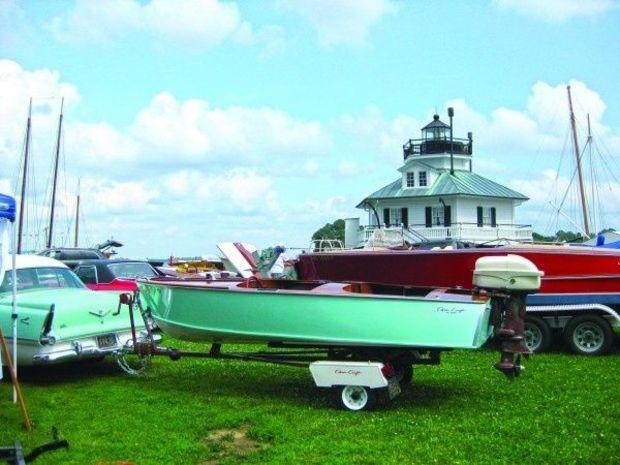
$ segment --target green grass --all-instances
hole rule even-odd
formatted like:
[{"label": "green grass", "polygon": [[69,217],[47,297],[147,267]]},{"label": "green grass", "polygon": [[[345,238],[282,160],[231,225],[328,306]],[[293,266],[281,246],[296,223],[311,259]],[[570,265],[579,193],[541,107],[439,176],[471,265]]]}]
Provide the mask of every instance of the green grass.
[{"label": "green grass", "polygon": [[[115,464],[124,460],[138,464],[265,463],[288,464],[367,464],[382,463],[443,464],[498,463],[601,464],[620,463],[620,354],[591,358],[559,353],[541,354],[526,361],[527,370],[512,384],[491,367],[499,357],[495,351],[486,350],[446,352],[441,365],[416,367],[413,386],[391,404],[372,412],[352,413],[335,409],[329,393],[314,387],[308,370],[248,362],[184,359],[176,362],[160,357],[143,377],[131,378],[120,373],[113,361],[20,370],[23,392],[36,428],[29,434],[22,429],[19,409],[10,403],[10,383],[0,382],[0,445],[8,445],[17,437],[27,450],[47,440],[54,424],[72,448],[42,456],[36,464]],[[235,453],[233,431],[246,430],[249,440],[261,444],[247,454]],[[219,440],[209,439],[216,430],[224,431]]]}]

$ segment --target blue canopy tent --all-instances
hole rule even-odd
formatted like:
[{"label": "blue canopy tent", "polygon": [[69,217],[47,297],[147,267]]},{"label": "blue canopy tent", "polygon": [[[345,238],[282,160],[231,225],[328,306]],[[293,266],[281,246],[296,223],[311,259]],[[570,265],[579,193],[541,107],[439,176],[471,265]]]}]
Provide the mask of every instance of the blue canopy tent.
[{"label": "blue canopy tent", "polygon": [[16,215],[16,206],[15,199],[9,195],[0,194],[0,218],[6,219],[11,222],[15,221]]},{"label": "blue canopy tent", "polygon": [[[8,267],[7,264],[9,253],[9,244],[13,235],[9,233],[10,226],[15,221],[16,213],[16,206],[15,199],[9,195],[0,194],[0,285],[4,280],[5,274]],[[17,323],[16,262],[16,249],[13,243],[12,252],[11,278],[12,286],[12,325],[13,365],[16,374],[17,371]],[[14,387],[14,402],[17,402],[17,393]],[[2,378],[1,365],[0,363],[0,378]]]}]

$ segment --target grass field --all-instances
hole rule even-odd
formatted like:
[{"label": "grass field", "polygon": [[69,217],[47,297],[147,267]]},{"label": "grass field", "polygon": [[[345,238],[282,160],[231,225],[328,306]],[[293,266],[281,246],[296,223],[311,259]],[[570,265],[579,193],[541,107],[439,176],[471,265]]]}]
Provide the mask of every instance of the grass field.
[{"label": "grass field", "polygon": [[54,424],[72,448],[42,456],[36,464],[232,464],[236,463],[317,464],[388,463],[409,464],[499,464],[503,463],[606,464],[620,463],[620,353],[598,358],[579,357],[563,353],[542,354],[526,361],[527,369],[516,382],[510,383],[491,367],[498,357],[496,351],[446,352],[441,365],[416,367],[413,386],[391,404],[371,412],[351,413],[335,409],[328,393],[314,388],[308,370],[246,362],[184,359],[176,363],[161,357],[142,377],[132,378],[120,373],[113,361],[21,370],[24,396],[36,425],[33,433],[24,433],[18,408],[10,403],[10,383],[0,382],[0,445],[7,445],[19,437],[27,450],[47,440]]}]

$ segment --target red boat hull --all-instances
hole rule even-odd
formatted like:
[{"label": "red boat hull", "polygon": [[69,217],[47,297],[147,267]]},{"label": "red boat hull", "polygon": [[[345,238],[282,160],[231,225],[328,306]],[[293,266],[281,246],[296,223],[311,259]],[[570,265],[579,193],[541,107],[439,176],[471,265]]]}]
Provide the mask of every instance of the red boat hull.
[{"label": "red boat hull", "polygon": [[620,293],[620,250],[601,248],[523,245],[519,246],[482,249],[432,250],[383,250],[371,251],[363,250],[311,253],[299,255],[297,268],[300,278],[306,280],[361,281],[414,286],[431,286],[471,288],[473,272],[476,260],[483,256],[514,254],[522,256],[533,262],[544,274],[540,293]]}]

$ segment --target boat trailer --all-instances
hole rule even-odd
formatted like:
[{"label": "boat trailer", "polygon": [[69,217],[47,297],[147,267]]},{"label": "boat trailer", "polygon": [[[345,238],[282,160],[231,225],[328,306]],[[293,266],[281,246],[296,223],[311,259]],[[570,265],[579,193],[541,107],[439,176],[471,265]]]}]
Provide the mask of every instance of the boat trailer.
[{"label": "boat trailer", "polygon": [[[379,395],[387,393],[389,401],[399,395],[411,382],[413,374],[413,365],[439,365],[441,352],[451,348],[408,348],[321,346],[306,344],[276,342],[268,343],[267,347],[274,350],[265,350],[250,352],[223,352],[221,343],[212,343],[208,351],[188,351],[159,345],[153,322],[148,310],[141,305],[139,290],[132,294],[126,293],[120,295],[117,313],[121,311],[123,306],[128,307],[130,317],[132,337],[121,351],[117,352],[117,363],[129,375],[138,375],[146,370],[155,356],[165,356],[175,361],[185,358],[207,358],[252,361],[308,368],[317,387],[333,389],[341,407],[350,411],[370,410],[375,404]],[[524,322],[527,291],[508,292],[488,291],[480,289],[479,294],[492,299],[492,324],[496,328],[495,335],[501,343],[501,360],[493,366],[511,380],[519,376],[522,370],[521,356],[531,354],[524,342]],[[136,328],[136,306],[145,325],[146,334],[140,334]]]}]

